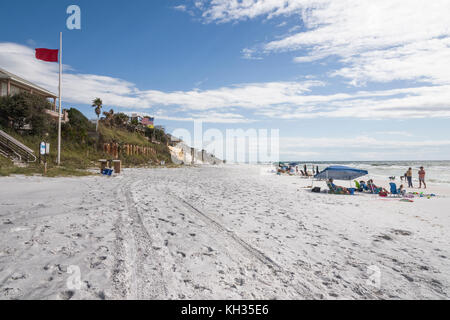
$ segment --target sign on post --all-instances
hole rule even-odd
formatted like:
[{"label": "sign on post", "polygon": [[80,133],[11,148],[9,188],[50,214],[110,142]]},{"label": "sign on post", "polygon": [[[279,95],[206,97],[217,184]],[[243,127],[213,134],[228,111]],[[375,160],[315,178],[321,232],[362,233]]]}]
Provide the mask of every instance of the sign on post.
[{"label": "sign on post", "polygon": [[41,155],[45,155],[46,153],[46,144],[45,142],[41,142],[40,147],[40,153]]},{"label": "sign on post", "polygon": [[[40,156],[42,156],[43,156],[44,164],[44,175],[48,174],[47,173],[47,157],[50,153],[50,143],[42,142],[41,141],[40,148]],[[39,162],[41,162],[41,157],[40,158]]]}]

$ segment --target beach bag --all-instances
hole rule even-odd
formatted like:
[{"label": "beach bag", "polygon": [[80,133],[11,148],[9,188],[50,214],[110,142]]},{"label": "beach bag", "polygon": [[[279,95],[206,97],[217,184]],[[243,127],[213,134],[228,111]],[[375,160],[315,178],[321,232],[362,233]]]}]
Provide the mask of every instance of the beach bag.
[{"label": "beach bag", "polygon": [[314,187],[311,191],[314,193],[320,193],[321,192],[321,188],[319,187]]},{"label": "beach bag", "polygon": [[389,195],[385,192],[380,192],[379,195],[381,197],[386,197]]}]

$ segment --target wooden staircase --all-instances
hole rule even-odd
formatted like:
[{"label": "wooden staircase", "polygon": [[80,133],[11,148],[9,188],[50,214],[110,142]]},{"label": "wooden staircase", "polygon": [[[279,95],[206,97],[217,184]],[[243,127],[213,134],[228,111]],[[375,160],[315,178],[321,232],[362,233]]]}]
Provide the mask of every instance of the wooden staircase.
[{"label": "wooden staircase", "polygon": [[0,156],[6,157],[10,159],[16,163],[29,163],[36,162],[37,158],[34,153],[35,152],[14,138],[4,132],[4,131],[0,130]]}]

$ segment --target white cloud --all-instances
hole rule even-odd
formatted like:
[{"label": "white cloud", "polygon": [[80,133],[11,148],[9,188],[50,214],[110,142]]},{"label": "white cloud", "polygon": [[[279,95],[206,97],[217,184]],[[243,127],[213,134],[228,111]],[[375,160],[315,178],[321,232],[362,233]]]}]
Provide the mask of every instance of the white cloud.
[{"label": "white cloud", "polygon": [[298,150],[299,148],[309,150],[324,148],[345,149],[356,149],[365,148],[386,150],[387,149],[397,149],[401,148],[410,149],[417,149],[425,147],[450,147],[450,140],[420,140],[416,139],[404,140],[397,140],[377,139],[376,137],[365,135],[354,136],[356,137],[346,138],[329,137],[317,138],[305,138],[299,137],[285,138],[281,139],[280,145],[281,145],[288,150]]},{"label": "white cloud", "polygon": [[178,11],[186,12],[187,11],[187,7],[184,5],[179,5],[172,8]]},{"label": "white cloud", "polygon": [[129,115],[133,114],[137,114],[141,116],[148,116],[155,117],[159,120],[166,120],[180,122],[189,122],[200,121],[204,123],[229,124],[234,124],[251,123],[255,121],[247,119],[243,116],[239,114],[223,112],[213,112],[193,113],[188,116],[184,117],[180,116],[176,116],[163,111],[159,110],[155,113],[149,113],[136,110],[125,112]]},{"label": "white cloud", "polygon": [[428,118],[446,118],[450,117],[450,85],[443,86],[422,87],[377,91],[362,91],[352,94],[316,95],[305,95],[297,97],[296,103],[290,106],[275,106],[271,108],[260,109],[258,113],[266,117],[284,119],[294,119],[331,118],[389,119]]},{"label": "white cloud", "polygon": [[244,59],[253,60],[260,60],[263,58],[256,56],[255,55],[255,50],[247,48],[244,48],[242,51],[242,55]]},{"label": "white cloud", "polygon": [[375,133],[378,135],[389,135],[398,136],[411,137],[414,135],[408,132],[402,131],[379,131]]},{"label": "white cloud", "polygon": [[[364,135],[346,138],[332,137],[314,138],[296,137],[286,137],[280,139],[280,155],[282,159],[293,160],[297,159],[314,160],[347,160],[351,159],[366,160],[389,160],[412,159],[443,159],[450,149],[450,140],[396,140],[380,138]],[[304,149],[304,155],[301,154]]]},{"label": "white cloud", "polygon": [[282,1],[278,0],[247,0],[243,1],[237,0],[211,0],[208,6],[204,6],[203,15],[204,19],[208,22],[216,22],[223,23],[238,20],[252,19],[266,14],[270,18],[284,14],[287,15],[297,12],[301,12],[302,9],[307,3],[320,2],[322,1],[314,1],[306,0],[292,1],[286,0]]},{"label": "white cloud", "polygon": [[[101,97],[105,103],[110,105],[134,107],[145,105],[147,107],[151,106],[147,102],[139,98],[136,94],[137,90],[132,83],[119,79],[110,77],[90,74],[80,74],[64,72],[63,77],[63,101],[70,103],[90,104],[92,100],[97,97]],[[11,43],[0,43],[0,66],[8,71],[18,75],[47,89],[56,93],[58,88],[58,78],[59,68],[57,63],[50,63],[37,60],[33,49],[22,45]],[[64,66],[64,70],[68,71],[72,69],[70,66]]]},{"label": "white cloud", "polygon": [[335,72],[332,75],[338,75],[352,80],[354,84],[363,83],[367,81],[388,82],[395,80],[413,80],[438,84],[450,84],[450,37],[445,37],[419,41],[392,48],[381,50],[367,51],[355,56],[347,57],[341,61],[349,65]]},{"label": "white cloud", "polygon": [[[241,123],[259,119],[299,119],[323,117],[334,118],[395,119],[450,117],[450,85],[437,85],[377,91],[360,91],[356,93],[317,94],[315,90],[326,85],[324,82],[312,79],[296,81],[238,84],[207,90],[195,90],[166,92],[155,90],[141,90],[133,83],[113,77],[78,73],[69,66],[65,66],[66,71],[63,78],[63,90],[64,104],[90,104],[94,98],[101,97],[107,108],[116,107],[158,111],[164,111],[166,116],[175,119],[199,119],[225,123]],[[0,43],[0,66],[9,71],[57,93],[58,65],[35,60],[33,49],[22,45],[7,43]]]},{"label": "white cloud", "polygon": [[293,103],[305,93],[310,92],[311,88],[324,85],[319,81],[308,80],[303,82],[282,82],[250,83],[218,88],[211,90],[198,90],[169,92],[155,91],[153,90],[140,92],[140,97],[152,104],[158,104],[167,106],[174,105],[179,105],[182,110],[204,110],[221,109],[229,107],[238,107],[248,109],[256,109],[284,103]]},{"label": "white cloud", "polygon": [[376,0],[341,0],[337,1],[327,0],[260,0],[248,1],[226,0],[212,0],[203,11],[204,21],[221,23],[249,19],[264,16],[269,19],[279,16],[298,15],[302,18],[305,30],[269,42],[264,45],[265,52],[305,50],[309,53],[293,60],[297,62],[310,62],[323,59],[329,56],[338,56],[345,67],[332,73],[350,79],[350,83],[356,85],[364,84],[368,81],[385,82],[396,80],[407,80],[428,81],[435,84],[450,84],[450,26],[448,22],[450,11],[450,1],[446,0]]}]

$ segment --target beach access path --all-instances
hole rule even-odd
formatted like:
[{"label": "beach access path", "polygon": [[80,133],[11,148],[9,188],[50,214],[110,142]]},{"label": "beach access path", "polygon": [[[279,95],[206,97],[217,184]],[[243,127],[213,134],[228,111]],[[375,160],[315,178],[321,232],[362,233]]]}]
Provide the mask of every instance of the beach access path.
[{"label": "beach access path", "polygon": [[[96,176],[78,178],[0,177],[0,299],[450,299],[450,186],[430,185],[427,192],[439,194],[437,198],[418,198],[412,203],[402,202],[397,198],[383,199],[373,195],[344,196],[312,193],[306,188],[312,181],[298,177],[280,176],[270,173],[262,166],[227,166],[169,169],[126,169],[122,175],[112,178]],[[375,183],[388,186],[388,180]]]}]

